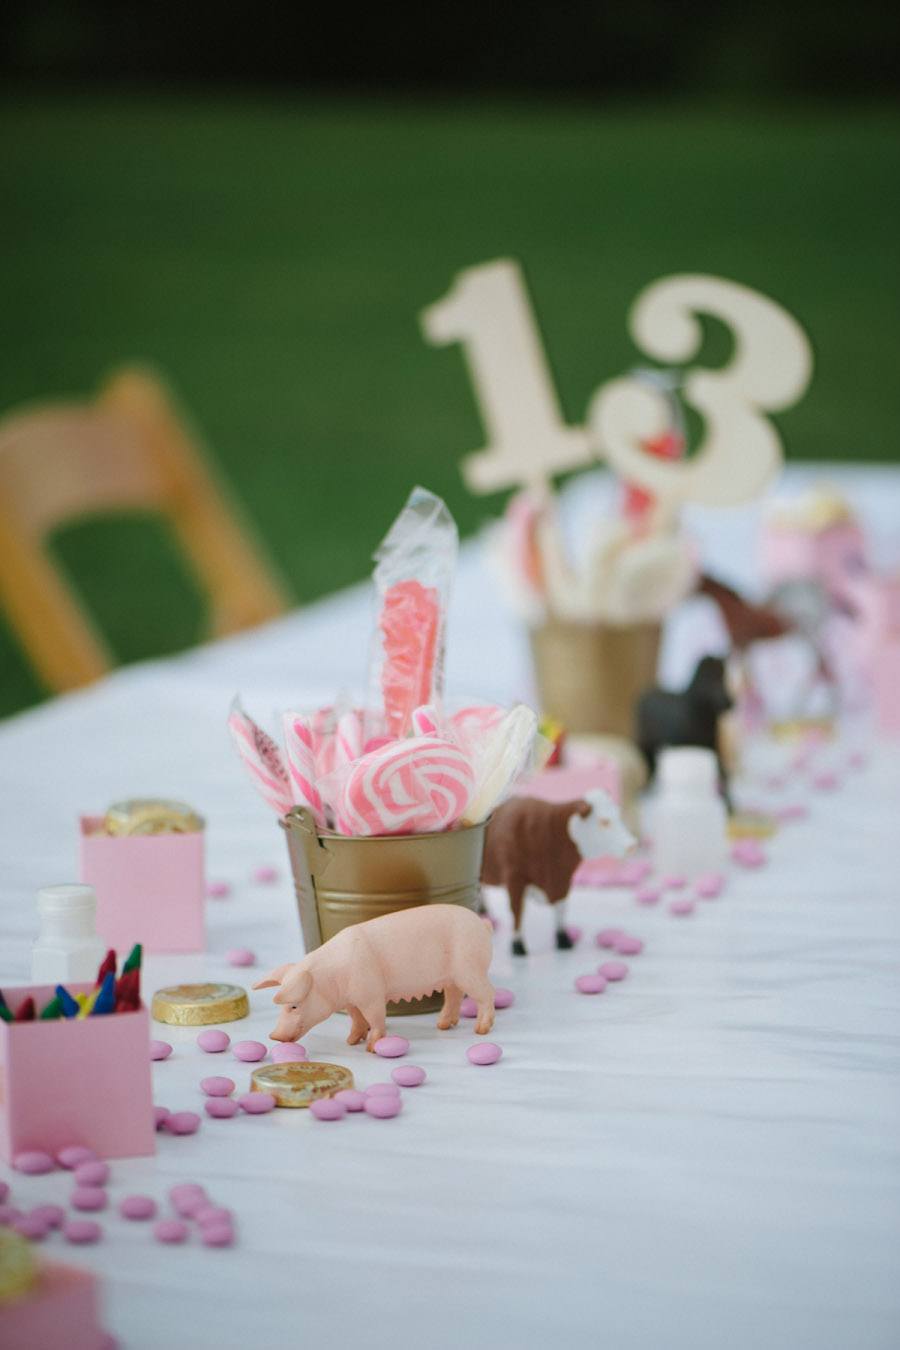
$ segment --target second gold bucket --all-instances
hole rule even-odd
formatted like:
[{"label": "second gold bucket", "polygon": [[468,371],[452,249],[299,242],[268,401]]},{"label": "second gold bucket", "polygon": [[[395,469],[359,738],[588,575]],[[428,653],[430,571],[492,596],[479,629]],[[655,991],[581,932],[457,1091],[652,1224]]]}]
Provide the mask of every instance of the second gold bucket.
[{"label": "second gold bucket", "polygon": [[[478,912],[482,905],[480,880],[486,822],[437,833],[368,837],[344,836],[318,830],[310,811],[297,806],[280,821],[286,833],[304,944],[309,953],[347,926],[396,911],[432,903],[457,903]],[[393,1015],[436,1011],[442,1004],[442,994],[388,1006],[388,1013]]]},{"label": "second gold bucket", "polygon": [[634,738],[635,704],[642,693],[655,684],[660,641],[660,625],[653,623],[619,626],[552,619],[531,630],[531,643],[541,712],[555,720],[573,734],[600,734]]}]

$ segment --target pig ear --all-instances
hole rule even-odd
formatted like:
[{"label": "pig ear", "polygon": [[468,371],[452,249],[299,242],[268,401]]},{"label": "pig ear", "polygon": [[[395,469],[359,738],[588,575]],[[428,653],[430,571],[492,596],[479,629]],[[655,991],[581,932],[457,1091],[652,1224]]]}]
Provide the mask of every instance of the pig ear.
[{"label": "pig ear", "polygon": [[281,984],[285,973],[289,968],[289,962],[273,969],[265,976],[251,986],[254,990],[278,986]]},{"label": "pig ear", "polygon": [[299,970],[282,983],[280,991],[275,996],[273,1001],[278,1004],[290,1004],[302,1002],[308,995],[311,990],[313,981],[310,972],[306,970]]}]

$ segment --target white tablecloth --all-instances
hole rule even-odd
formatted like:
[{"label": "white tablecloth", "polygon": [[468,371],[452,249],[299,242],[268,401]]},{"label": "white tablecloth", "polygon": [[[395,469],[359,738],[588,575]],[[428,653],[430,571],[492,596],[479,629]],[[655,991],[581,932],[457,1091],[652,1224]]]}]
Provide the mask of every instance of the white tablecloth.
[{"label": "white tablecloth", "polygon": [[[501,931],[493,973],[518,996],[494,1028],[505,1058],[493,1069],[467,1065],[472,1024],[438,1034],[431,1018],[400,1022],[429,1078],[391,1122],[355,1117],[327,1126],[299,1111],[205,1123],[194,1138],[160,1137],[156,1158],[114,1163],[112,1196],[143,1190],[162,1199],[173,1181],[195,1177],[238,1215],[239,1243],[230,1251],[157,1246],[145,1226],[105,1216],[105,1241],[94,1249],[68,1248],[56,1234],[44,1249],[103,1272],[108,1325],[128,1350],[262,1344],[469,1347],[577,1346],[882,1350],[897,1344],[900,1309],[900,1187],[897,1059],[899,1023],[898,757],[892,746],[872,743],[866,768],[848,771],[846,739],[822,753],[840,771],[840,790],[816,794],[799,778],[782,798],[810,802],[809,820],[786,826],[771,843],[768,867],[731,874],[726,894],[685,919],[637,907],[626,891],[578,891],[569,916],[588,931],[619,921],[647,941],[627,980],[596,999],[575,994],[572,980],[602,959],[586,942],[572,954],[551,951],[548,912],[528,913],[532,956],[513,963]],[[129,795],[175,796],[193,802],[209,819],[209,876],[233,882],[232,898],[208,902],[209,952],[201,958],[155,958],[146,963],[146,989],[185,977],[234,978],[223,953],[235,944],[254,947],[261,968],[299,953],[298,929],[280,830],[247,784],[224,731],[225,708],[238,687],[262,721],[287,705],[330,700],[338,687],[360,688],[372,611],[363,585],[250,635],[116,673],[91,689],[50,703],[0,726],[2,889],[0,893],[0,986],[27,982],[37,886],[76,875],[76,815]],[[463,549],[450,636],[450,689],[505,700],[530,692],[524,640],[485,576],[478,542]],[[158,1028],[176,1051],[153,1069],[156,1102],[197,1110],[203,1073],[228,1072],[243,1086],[249,1069],[200,1054],[189,1031]],[[709,565],[737,581],[752,581],[756,509],[692,517]],[[886,561],[900,505],[900,470],[828,470],[869,520]],[[347,1021],[337,1016],[305,1038],[312,1056],[349,1064],[363,1086],[387,1077],[388,1065],[343,1044]],[[691,606],[672,627],[664,666],[680,676],[711,622],[703,607]],[[62,1173],[30,1180],[0,1168],[20,1205],[65,1197],[71,1183]],[[274,1020],[268,993],[256,994],[240,1035],[265,1038]],[[572,514],[588,509],[606,485],[595,479],[572,493]],[[275,886],[251,883],[254,866],[275,862],[281,873]],[[791,471],[795,487],[815,471]]]}]

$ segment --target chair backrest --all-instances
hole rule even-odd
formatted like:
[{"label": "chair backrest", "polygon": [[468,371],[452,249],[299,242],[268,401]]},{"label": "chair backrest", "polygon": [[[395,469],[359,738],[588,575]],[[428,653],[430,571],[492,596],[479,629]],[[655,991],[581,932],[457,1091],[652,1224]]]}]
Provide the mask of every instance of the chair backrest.
[{"label": "chair backrest", "polygon": [[278,616],[289,605],[289,595],[203,457],[161,381],[146,371],[128,368],[111,378],[93,403],[46,405],[15,413],[0,422],[0,599],[37,671],[49,687],[57,692],[87,683],[111,668],[115,661],[45,548],[46,540],[55,527],[76,518],[130,509],[156,512],[168,522],[210,603],[209,635],[222,636]]}]

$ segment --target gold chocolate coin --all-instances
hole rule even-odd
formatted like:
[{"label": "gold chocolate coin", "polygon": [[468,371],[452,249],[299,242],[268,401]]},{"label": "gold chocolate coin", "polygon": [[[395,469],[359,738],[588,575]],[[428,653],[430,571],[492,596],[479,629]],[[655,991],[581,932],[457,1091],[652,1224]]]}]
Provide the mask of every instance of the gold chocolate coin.
[{"label": "gold chocolate coin", "polygon": [[834,718],[824,717],[820,718],[799,718],[791,720],[770,723],[769,730],[774,739],[784,741],[791,741],[805,738],[811,736],[819,736],[829,739],[833,738],[835,731]]},{"label": "gold chocolate coin", "polygon": [[175,1025],[199,1026],[239,1020],[249,1015],[249,1002],[247,992],[240,986],[223,983],[198,983],[173,986],[157,990],[153,996],[151,1014],[154,1020]]},{"label": "gold chocolate coin", "polygon": [[774,817],[762,813],[744,812],[739,812],[729,819],[727,830],[729,838],[734,840],[751,838],[760,839],[771,837],[777,831],[777,822]]},{"label": "gold chocolate coin", "polygon": [[307,1108],[313,1100],[334,1095],[337,1091],[354,1087],[353,1074],[343,1066],[324,1062],[298,1061],[265,1065],[254,1070],[251,1075],[251,1091],[270,1093],[275,1099],[278,1106],[296,1108]]},{"label": "gold chocolate coin", "polygon": [[36,1284],[39,1274],[37,1262],[33,1254],[30,1242],[9,1228],[0,1227],[0,1305],[26,1293]]},{"label": "gold chocolate coin", "polygon": [[111,805],[103,820],[103,832],[115,836],[148,835],[166,833],[187,833],[198,832],[204,828],[204,821],[193,809],[181,802],[156,799],[132,799]]}]

